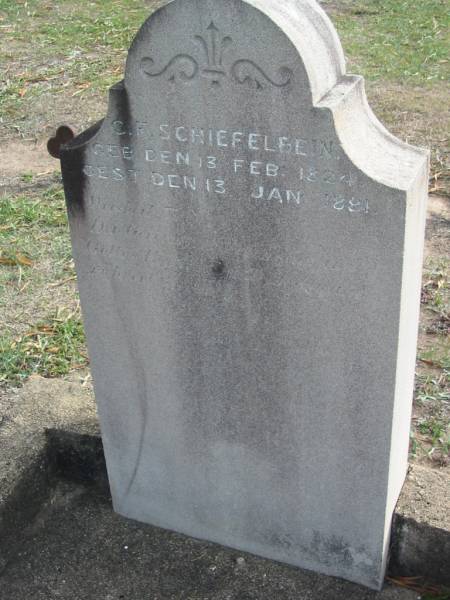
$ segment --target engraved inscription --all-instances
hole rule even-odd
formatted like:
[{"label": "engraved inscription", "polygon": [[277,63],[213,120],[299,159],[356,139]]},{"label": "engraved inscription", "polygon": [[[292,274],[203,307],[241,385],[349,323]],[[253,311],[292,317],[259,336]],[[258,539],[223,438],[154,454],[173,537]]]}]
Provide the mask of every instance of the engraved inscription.
[{"label": "engraved inscription", "polygon": [[335,210],[340,211],[347,211],[351,213],[369,213],[369,203],[367,199],[355,198],[353,196],[349,198],[327,193],[325,195],[325,199],[328,204],[332,205]]},{"label": "engraved inscription", "polygon": [[[357,174],[346,171],[342,162],[344,154],[337,139],[302,138],[294,134],[286,135],[241,129],[205,129],[186,124],[169,125],[165,123],[151,125],[142,121],[130,122],[114,121],[111,125],[112,140],[99,140],[93,146],[90,160],[82,167],[87,180],[106,180],[117,185],[136,185],[146,191],[139,206],[142,216],[158,205],[168,210],[180,210],[182,205],[176,202],[189,200],[188,209],[195,215],[207,198],[219,201],[236,186],[235,179],[245,180],[245,196],[236,200],[249,202],[256,207],[268,208],[272,206],[293,208],[306,206],[308,198],[315,197],[315,210],[331,209],[337,213],[352,215],[369,213],[368,199],[353,196],[358,182]],[[100,233],[97,221],[93,231]],[[173,206],[169,198],[178,199]],[[158,194],[157,190],[166,191],[165,195]]]},{"label": "engraved inscription", "polygon": [[[145,268],[138,274],[124,267],[120,258],[122,247],[136,263],[147,265],[152,259],[148,243],[148,222],[156,216],[163,219],[178,211],[188,219],[203,219],[206,205],[216,206],[227,202],[227,196],[237,203],[244,203],[258,211],[282,210],[334,215],[339,219],[363,219],[374,211],[367,198],[358,196],[358,174],[345,166],[345,155],[337,139],[311,137],[307,132],[250,130],[243,127],[219,126],[207,129],[187,123],[170,124],[114,120],[108,134],[94,142],[83,170],[86,180],[93,183],[91,194],[86,195],[87,210],[91,213],[85,248],[95,263],[87,275],[93,277],[104,275],[111,279],[132,285],[149,285],[149,272]],[[101,184],[133,188],[133,193],[124,193],[122,203],[116,203],[112,194],[106,199],[99,192]],[[221,61],[219,46],[210,62]]]},{"label": "engraved inscription", "polygon": [[231,37],[220,35],[220,31],[212,21],[207,29],[206,35],[196,35],[194,38],[204,52],[205,63],[187,53],[176,54],[165,66],[159,69],[155,66],[155,60],[148,56],[141,59],[140,68],[143,75],[151,78],[165,76],[172,82],[180,81],[185,83],[195,79],[198,75],[209,80],[212,86],[220,86],[222,81],[227,78],[238,84],[260,90],[269,85],[280,88],[290,85],[293,75],[292,69],[284,66],[279,69],[278,79],[269,75],[257,64],[253,61],[248,59],[239,59],[235,61],[227,68],[224,64],[224,53],[233,41]]},{"label": "engraved inscription", "polygon": [[280,190],[280,188],[274,187],[270,189],[267,189],[263,186],[258,186],[257,190],[251,194],[251,197],[257,200],[277,201],[281,204],[285,203],[288,204],[293,203],[300,204],[302,199],[304,198],[304,193],[300,190],[295,191],[293,190]]}]

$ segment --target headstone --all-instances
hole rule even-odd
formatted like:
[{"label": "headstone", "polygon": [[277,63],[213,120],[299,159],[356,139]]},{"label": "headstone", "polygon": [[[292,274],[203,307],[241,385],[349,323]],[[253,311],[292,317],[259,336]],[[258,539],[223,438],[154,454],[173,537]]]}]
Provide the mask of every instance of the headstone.
[{"label": "headstone", "polygon": [[62,147],[61,160],[80,292],[114,506],[121,515],[378,588],[384,577],[391,518],[406,472],[417,328],[428,167],[428,154],[394,139],[378,122],[367,105],[362,78],[345,74],[343,54],[336,32],[320,7],[312,0],[175,0],[157,11],[141,28],[129,52],[124,81],[111,88],[107,118]]}]

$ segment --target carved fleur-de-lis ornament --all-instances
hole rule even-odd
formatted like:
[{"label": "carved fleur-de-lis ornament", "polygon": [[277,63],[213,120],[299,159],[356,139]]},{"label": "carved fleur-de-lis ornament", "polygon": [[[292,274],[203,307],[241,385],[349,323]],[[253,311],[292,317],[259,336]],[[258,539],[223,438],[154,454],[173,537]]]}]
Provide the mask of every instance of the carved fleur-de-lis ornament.
[{"label": "carved fleur-de-lis ornament", "polygon": [[292,70],[287,67],[280,67],[279,72],[279,79],[271,78],[260,66],[250,59],[239,59],[235,61],[227,68],[224,64],[224,58],[227,50],[231,45],[233,41],[231,37],[227,35],[222,36],[218,28],[212,20],[204,35],[195,35],[194,39],[203,50],[206,61],[202,63],[190,54],[182,53],[176,55],[161,69],[155,69],[155,60],[149,56],[141,59],[140,67],[143,74],[151,78],[166,76],[168,80],[174,83],[177,81],[188,82],[199,76],[209,79],[212,86],[220,86],[223,80],[228,78],[238,84],[244,84],[259,90],[269,85],[279,88],[284,88],[290,84],[293,76]]}]

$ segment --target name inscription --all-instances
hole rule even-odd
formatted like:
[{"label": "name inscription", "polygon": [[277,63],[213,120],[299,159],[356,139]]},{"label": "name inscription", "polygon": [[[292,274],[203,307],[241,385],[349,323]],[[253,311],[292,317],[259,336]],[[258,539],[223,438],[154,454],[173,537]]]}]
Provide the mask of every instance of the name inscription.
[{"label": "name inscription", "polygon": [[167,189],[169,193],[187,193],[193,195],[223,197],[231,188],[230,179],[242,178],[249,184],[245,186],[248,201],[261,205],[301,206],[307,197],[308,192],[315,187],[320,190],[323,203],[338,212],[359,213],[369,213],[369,199],[356,197],[352,192],[357,183],[356,175],[338,168],[343,154],[339,145],[335,140],[306,137],[268,134],[252,130],[206,129],[184,125],[171,126],[163,123],[154,128],[144,121],[137,121],[127,128],[123,121],[116,120],[111,123],[111,133],[118,141],[94,143],[90,161],[84,165],[83,172],[88,179],[107,180],[115,184],[144,184],[149,188]]}]

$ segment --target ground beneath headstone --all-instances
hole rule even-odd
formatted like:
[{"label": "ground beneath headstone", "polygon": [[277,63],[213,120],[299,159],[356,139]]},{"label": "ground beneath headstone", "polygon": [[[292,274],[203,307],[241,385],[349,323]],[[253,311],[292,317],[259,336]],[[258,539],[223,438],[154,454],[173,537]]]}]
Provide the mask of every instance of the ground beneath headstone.
[{"label": "ground beneath headstone", "polygon": [[107,498],[89,488],[62,482],[56,488],[50,500],[25,532],[20,545],[0,575],[1,597],[10,600],[47,600],[59,598],[67,600],[247,600],[414,600],[418,597],[416,593],[388,585],[380,594],[354,584],[258,558],[157,528],[136,523],[120,517],[114,513]]}]

